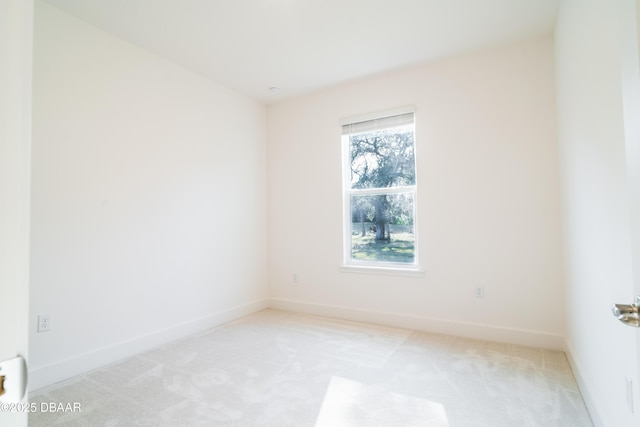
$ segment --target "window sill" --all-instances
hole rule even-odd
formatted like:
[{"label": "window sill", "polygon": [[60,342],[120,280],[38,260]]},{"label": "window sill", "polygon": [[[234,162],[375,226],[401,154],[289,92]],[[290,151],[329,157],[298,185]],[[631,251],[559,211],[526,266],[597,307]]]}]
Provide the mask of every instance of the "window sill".
[{"label": "window sill", "polygon": [[414,268],[401,268],[387,267],[367,266],[344,265],[339,267],[339,271],[343,273],[368,274],[411,277],[420,278],[425,276],[425,271],[418,267]]}]

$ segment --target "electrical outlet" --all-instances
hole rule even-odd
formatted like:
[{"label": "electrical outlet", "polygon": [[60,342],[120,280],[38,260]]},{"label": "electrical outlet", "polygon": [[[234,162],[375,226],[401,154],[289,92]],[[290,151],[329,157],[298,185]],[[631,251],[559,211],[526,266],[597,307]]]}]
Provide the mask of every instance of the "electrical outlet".
[{"label": "electrical outlet", "polygon": [[474,290],[474,296],[477,298],[484,298],[484,287],[482,286],[476,286]]},{"label": "electrical outlet", "polygon": [[299,281],[299,277],[298,273],[293,273],[292,279],[293,283],[298,283]]},{"label": "electrical outlet", "polygon": [[47,314],[43,314],[38,316],[38,332],[42,332],[49,331],[51,326],[50,321],[50,316]]}]

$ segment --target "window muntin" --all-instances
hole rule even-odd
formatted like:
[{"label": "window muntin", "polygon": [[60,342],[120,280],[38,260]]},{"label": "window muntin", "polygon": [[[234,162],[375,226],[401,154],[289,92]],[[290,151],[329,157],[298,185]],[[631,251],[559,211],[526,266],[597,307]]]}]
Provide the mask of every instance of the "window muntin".
[{"label": "window muntin", "polygon": [[346,265],[411,268],[417,267],[416,222],[415,210],[416,188],[415,144],[414,115],[412,111],[384,116],[371,120],[352,121],[342,126],[342,135],[345,164],[344,172],[345,218],[344,260]]}]

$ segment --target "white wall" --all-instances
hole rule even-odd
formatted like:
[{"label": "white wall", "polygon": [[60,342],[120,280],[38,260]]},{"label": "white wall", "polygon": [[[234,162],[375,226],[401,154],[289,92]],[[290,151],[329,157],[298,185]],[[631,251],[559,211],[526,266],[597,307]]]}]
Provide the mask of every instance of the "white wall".
[{"label": "white wall", "polygon": [[[0,310],[0,362],[12,359],[18,355],[28,360],[29,259],[30,153],[31,143],[31,72],[33,21],[33,2],[24,0],[0,0],[0,299],[2,303]],[[29,414],[5,410],[4,406],[0,412],[0,425],[7,427],[27,427]],[[7,376],[5,386],[10,391],[2,396],[3,404],[10,398],[16,398],[10,392],[17,374],[4,371],[3,375]]]},{"label": "white wall", "polygon": [[[552,39],[544,38],[532,42],[451,58],[362,80],[268,107],[269,227],[269,279],[271,306],[489,339],[561,348],[564,335],[559,174],[556,134]],[[419,278],[343,273],[338,270],[342,258],[340,118],[415,104],[419,187],[419,250],[425,277]],[[485,299],[474,299],[474,286],[485,286]],[[299,274],[299,283],[292,283],[293,272]]]},{"label": "white wall", "polygon": [[627,408],[625,377],[638,379],[635,364],[635,330],[621,325],[611,314],[610,307],[614,302],[631,303],[633,294],[629,207],[623,117],[618,2],[607,0],[564,0],[559,13],[555,35],[555,50],[557,81],[559,138],[564,190],[564,224],[566,239],[567,348],[592,415],[599,426],[638,425]]},{"label": "white wall", "polygon": [[50,314],[52,331],[38,334],[31,330],[32,389],[256,310],[266,307],[266,107],[101,31],[38,0],[35,19],[31,272],[31,312],[34,324],[38,313]]}]

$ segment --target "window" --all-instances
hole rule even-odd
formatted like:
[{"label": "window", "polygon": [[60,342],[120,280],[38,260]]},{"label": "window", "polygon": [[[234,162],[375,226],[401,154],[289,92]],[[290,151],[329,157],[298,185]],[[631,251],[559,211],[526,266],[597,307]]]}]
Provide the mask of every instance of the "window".
[{"label": "window", "polygon": [[396,113],[374,118],[347,121],[342,127],[342,137],[344,165],[344,261],[346,266],[369,266],[374,267],[417,268],[417,250],[415,214],[417,182],[415,160],[414,111],[406,109]]}]

